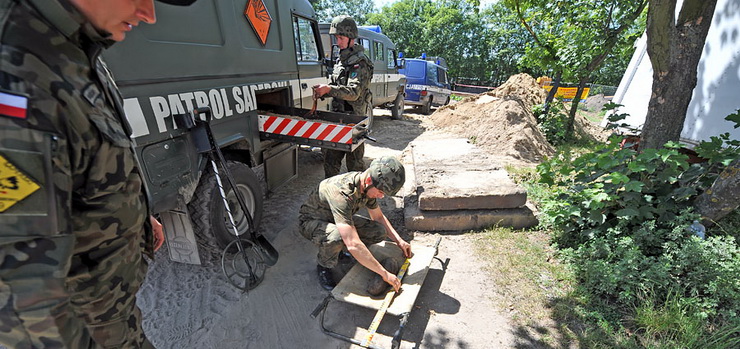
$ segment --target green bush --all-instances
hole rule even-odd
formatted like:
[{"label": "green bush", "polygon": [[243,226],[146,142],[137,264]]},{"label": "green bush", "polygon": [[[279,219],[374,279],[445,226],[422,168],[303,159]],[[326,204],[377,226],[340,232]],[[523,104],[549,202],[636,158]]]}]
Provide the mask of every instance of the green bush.
[{"label": "green bush", "polygon": [[549,143],[553,145],[561,145],[565,143],[567,135],[567,129],[568,115],[563,110],[563,105],[562,100],[553,100],[550,104],[550,109],[546,115],[544,112],[544,104],[540,105],[536,105],[533,109],[533,113],[538,122],[538,127],[545,136]]},{"label": "green bush", "polygon": [[552,195],[542,199],[541,223],[552,230],[553,241],[568,259],[581,286],[589,294],[608,303],[622,305],[639,302],[639,295],[649,290],[664,298],[678,287],[683,298],[697,312],[691,316],[716,319],[739,319],[740,312],[740,251],[734,238],[715,233],[704,240],[694,236],[687,227],[699,216],[693,212],[692,200],[714,180],[711,174],[723,169],[723,163],[732,158],[732,147],[723,148],[716,142],[698,148],[701,153],[715,153],[708,163],[689,165],[687,156],[681,153],[677,144],[671,142],[661,149],[647,149],[639,153],[633,150],[620,148],[618,140],[613,138],[607,145],[575,158],[562,154],[541,164],[538,168],[541,182],[550,186]]}]

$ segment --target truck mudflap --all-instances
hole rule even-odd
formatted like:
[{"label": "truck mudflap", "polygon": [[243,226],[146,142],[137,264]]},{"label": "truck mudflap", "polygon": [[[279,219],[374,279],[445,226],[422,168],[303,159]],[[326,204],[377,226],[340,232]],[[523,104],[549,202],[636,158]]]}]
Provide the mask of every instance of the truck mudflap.
[{"label": "truck mudflap", "polygon": [[310,118],[302,117],[312,112],[308,109],[280,107],[276,106],[266,111],[262,110],[258,111],[260,139],[265,140],[276,140],[311,146],[346,151],[353,151],[369,137],[367,128],[368,118],[363,116],[316,110]]}]

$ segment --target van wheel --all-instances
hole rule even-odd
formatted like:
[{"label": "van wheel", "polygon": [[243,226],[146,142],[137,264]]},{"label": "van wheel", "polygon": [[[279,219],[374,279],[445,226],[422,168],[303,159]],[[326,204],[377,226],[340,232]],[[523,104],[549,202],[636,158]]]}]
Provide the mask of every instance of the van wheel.
[{"label": "van wheel", "polygon": [[403,115],[405,107],[405,98],[403,94],[404,93],[399,93],[396,97],[396,98],[392,107],[391,108],[391,119],[395,120],[400,119]]},{"label": "van wheel", "polygon": [[[195,233],[199,236],[198,242],[207,248],[215,248],[224,249],[235,237],[218,188],[218,184],[213,171],[210,167],[201,179],[193,199],[187,206],[194,224]],[[247,207],[251,214],[253,223],[255,227],[259,225],[263,211],[263,198],[261,186],[257,177],[250,167],[243,163],[234,161],[227,161],[228,168],[233,177],[236,186],[240,191]],[[241,208],[235,194],[223,172],[220,170],[221,179],[229,206],[240,237],[249,232],[249,226],[244,212]]]},{"label": "van wheel", "polygon": [[431,113],[432,105],[432,99],[430,98],[428,102],[425,105],[421,106],[421,113],[427,115],[428,115]]},{"label": "van wheel", "polygon": [[450,97],[448,96],[444,104],[445,105],[449,105],[450,101]]}]

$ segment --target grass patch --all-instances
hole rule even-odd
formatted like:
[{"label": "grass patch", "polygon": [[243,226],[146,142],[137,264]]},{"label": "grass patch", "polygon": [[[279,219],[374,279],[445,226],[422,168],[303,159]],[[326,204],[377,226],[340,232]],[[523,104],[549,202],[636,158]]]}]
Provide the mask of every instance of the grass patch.
[{"label": "grass patch", "polygon": [[496,228],[489,229],[476,235],[476,248],[483,259],[487,261],[486,269],[496,284],[497,299],[503,309],[507,309],[517,323],[523,325],[532,325],[549,321],[551,314],[548,304],[553,300],[565,296],[570,290],[571,277],[566,267],[558,262],[554,256],[554,252],[549,245],[549,236],[543,231],[517,231],[507,228]]}]

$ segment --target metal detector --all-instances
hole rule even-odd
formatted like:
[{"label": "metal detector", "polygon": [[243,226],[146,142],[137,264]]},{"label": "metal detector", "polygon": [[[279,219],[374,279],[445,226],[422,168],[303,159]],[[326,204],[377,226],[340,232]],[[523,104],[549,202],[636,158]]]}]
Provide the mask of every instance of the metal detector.
[{"label": "metal detector", "polygon": [[[232,285],[244,291],[252,290],[263,281],[266,269],[276,264],[280,254],[263,235],[258,234],[250,212],[229,170],[225,159],[213,136],[210,125],[211,111],[209,107],[202,107],[194,110],[192,115],[188,113],[180,118],[178,125],[195,131],[196,143],[200,143],[199,152],[208,154],[208,159],[214,172],[218,188],[228,219],[228,224],[234,234],[234,240],[227,245],[222,252],[221,261],[222,271]],[[244,213],[249,227],[249,239],[240,237],[227,199],[222,180],[224,176],[234,192],[240,207]],[[201,138],[207,138],[207,147],[203,144],[205,140]]]}]

